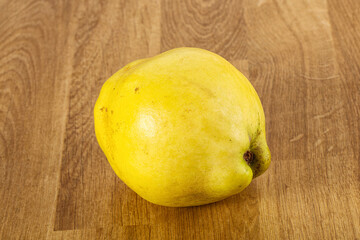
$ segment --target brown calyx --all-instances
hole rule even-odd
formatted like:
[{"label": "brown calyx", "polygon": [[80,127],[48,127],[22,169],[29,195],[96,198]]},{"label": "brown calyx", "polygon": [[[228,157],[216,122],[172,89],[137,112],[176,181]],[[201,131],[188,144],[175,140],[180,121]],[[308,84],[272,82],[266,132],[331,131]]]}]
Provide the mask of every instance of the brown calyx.
[{"label": "brown calyx", "polygon": [[243,156],[244,160],[249,164],[247,165],[251,165],[253,162],[254,158],[254,154],[252,152],[248,151],[246,152],[245,152]]}]

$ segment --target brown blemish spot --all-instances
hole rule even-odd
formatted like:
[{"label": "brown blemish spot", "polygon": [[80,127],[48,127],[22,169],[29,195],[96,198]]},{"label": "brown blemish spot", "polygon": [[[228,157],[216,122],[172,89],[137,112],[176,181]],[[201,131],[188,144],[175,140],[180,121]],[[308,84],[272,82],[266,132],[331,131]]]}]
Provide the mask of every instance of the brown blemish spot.
[{"label": "brown blemish spot", "polygon": [[245,152],[243,156],[244,160],[249,164],[247,165],[251,165],[253,162],[254,158],[254,154],[252,152],[248,151],[246,152]]},{"label": "brown blemish spot", "polygon": [[123,70],[124,72],[129,70],[131,67],[132,66],[128,65],[124,67]]},{"label": "brown blemish spot", "polygon": [[137,87],[135,89],[135,93],[138,93],[139,89],[141,88]]},{"label": "brown blemish spot", "polygon": [[232,139],[230,137],[229,141],[232,142]]},{"label": "brown blemish spot", "polygon": [[107,112],[109,110],[105,107],[101,107],[103,108],[100,108],[100,111],[104,112],[103,111]]},{"label": "brown blemish spot", "polygon": [[206,87],[201,85],[202,84],[196,84],[198,83],[191,82],[191,84],[196,86],[197,88],[205,93],[207,93],[205,94],[209,96],[207,97],[213,98],[217,96],[211,91],[212,90]]},{"label": "brown blemish spot", "polygon": [[113,112],[115,111],[111,110],[111,114],[115,113]]}]

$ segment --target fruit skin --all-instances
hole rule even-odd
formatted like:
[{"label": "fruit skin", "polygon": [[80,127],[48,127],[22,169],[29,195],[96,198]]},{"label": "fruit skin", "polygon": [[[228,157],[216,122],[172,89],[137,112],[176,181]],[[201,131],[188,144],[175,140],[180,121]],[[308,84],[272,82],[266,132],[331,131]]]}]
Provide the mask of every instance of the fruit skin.
[{"label": "fruit skin", "polygon": [[[176,48],[153,57],[135,61],[125,66],[106,81],[102,88],[94,109],[95,131],[100,146],[118,177],[128,186],[143,198],[153,203],[166,206],[179,207],[201,205],[218,201],[240,192],[250,184],[251,180],[264,172],[270,164],[270,153],[265,136],[265,118],[261,103],[255,90],[247,79],[233,66],[223,58],[206,50],[194,48]],[[249,165],[243,158],[249,150],[254,157]]]}]

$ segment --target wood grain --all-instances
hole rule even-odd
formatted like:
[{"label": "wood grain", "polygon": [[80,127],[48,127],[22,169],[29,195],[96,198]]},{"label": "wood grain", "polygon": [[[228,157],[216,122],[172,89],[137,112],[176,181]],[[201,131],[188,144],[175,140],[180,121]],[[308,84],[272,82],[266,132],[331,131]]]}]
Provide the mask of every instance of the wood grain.
[{"label": "wood grain", "polygon": [[[71,83],[69,87],[69,99],[64,142],[64,147],[61,162],[60,183],[56,209],[55,230],[68,230],[88,227],[104,227],[116,224],[125,225],[148,224],[149,216],[145,201],[140,201],[135,206],[133,200],[140,197],[133,194],[131,198],[123,192],[130,192],[123,183],[119,181],[110,168],[99,147],[95,138],[93,123],[93,108],[101,86],[107,78],[121,66],[132,60],[142,57],[150,56],[159,50],[159,36],[149,31],[158,32],[159,24],[159,14],[153,17],[152,13],[159,11],[158,7],[154,2],[148,3],[130,4],[127,0],[122,2],[79,4],[73,18],[80,20],[74,24],[70,40],[72,52],[71,61],[68,66],[70,73]],[[131,22],[126,20],[131,18]],[[127,211],[124,215],[123,210]]]},{"label": "wood grain", "polygon": [[[360,36],[360,2],[355,0],[301,0],[297,1],[273,0],[221,0],[91,1],[35,1],[0,1],[0,239],[360,239]],[[132,60],[151,56],[175,47],[182,46],[201,47],[217,53],[226,58],[245,74],[255,87],[262,101],[266,115],[268,142],[274,158],[270,169],[241,193],[217,203],[192,208],[170,208],[154,205],[140,198],[116,177],[99,147],[94,134],[92,109],[103,83],[117,70]]]}]

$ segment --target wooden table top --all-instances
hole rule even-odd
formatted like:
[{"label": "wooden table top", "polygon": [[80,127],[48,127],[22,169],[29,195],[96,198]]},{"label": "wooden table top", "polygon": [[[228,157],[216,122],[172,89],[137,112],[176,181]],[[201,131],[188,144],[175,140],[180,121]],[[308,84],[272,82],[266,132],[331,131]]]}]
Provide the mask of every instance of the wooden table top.
[{"label": "wooden table top", "polygon": [[[222,1],[218,0],[92,1],[10,1],[2,0],[0,7],[0,239],[360,239],[360,0],[234,0]],[[99,147],[95,137],[93,123],[93,107],[102,85],[113,73],[130,61],[154,55],[179,46],[190,46],[208,49],[226,58],[246,75],[257,90],[265,110],[268,143],[272,153],[272,164],[266,173],[253,181],[249,187],[239,194],[214,204],[188,208],[168,208],[151,204],[138,196],[117,178]]]}]

